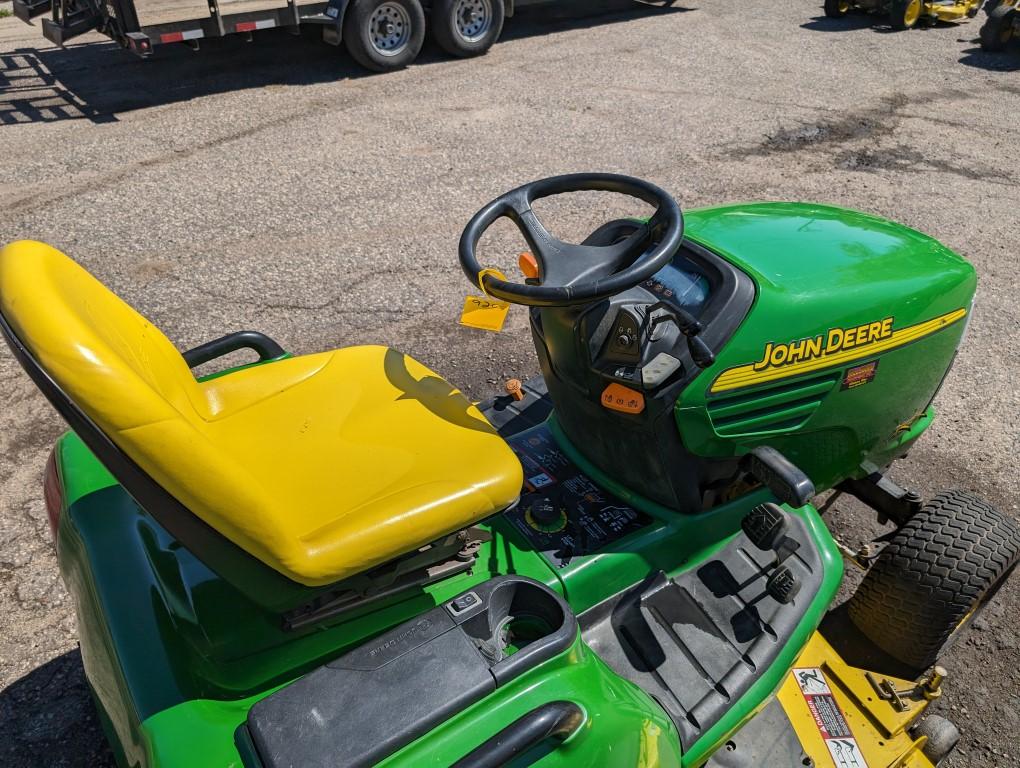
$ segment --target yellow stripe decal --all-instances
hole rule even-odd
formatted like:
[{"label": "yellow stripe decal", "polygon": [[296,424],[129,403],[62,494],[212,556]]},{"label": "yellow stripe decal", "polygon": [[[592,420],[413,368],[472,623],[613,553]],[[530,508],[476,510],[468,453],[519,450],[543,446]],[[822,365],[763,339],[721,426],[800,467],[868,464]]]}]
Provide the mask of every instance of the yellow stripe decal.
[{"label": "yellow stripe decal", "polygon": [[967,308],[961,308],[926,321],[894,331],[890,335],[854,347],[833,352],[824,352],[818,356],[782,365],[769,365],[761,368],[761,362],[748,364],[729,369],[720,374],[711,387],[710,392],[716,393],[765,383],[839,365],[892,350],[941,330],[966,316]]}]

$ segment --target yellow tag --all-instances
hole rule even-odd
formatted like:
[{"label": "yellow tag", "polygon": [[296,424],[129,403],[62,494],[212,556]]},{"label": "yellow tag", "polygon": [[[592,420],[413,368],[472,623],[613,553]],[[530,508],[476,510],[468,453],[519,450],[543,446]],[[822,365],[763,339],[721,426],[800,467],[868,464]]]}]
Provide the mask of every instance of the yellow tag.
[{"label": "yellow tag", "polygon": [[483,292],[483,296],[470,296],[466,297],[460,321],[461,325],[500,333],[504,324],[510,308],[510,304],[489,296],[485,290],[483,278],[488,273],[501,280],[507,280],[503,274],[493,269],[483,269],[479,274],[479,286]]},{"label": "yellow tag", "polygon": [[501,332],[510,308],[510,303],[500,301],[487,296],[468,296],[465,300],[462,314],[460,320],[461,325],[496,332]]}]

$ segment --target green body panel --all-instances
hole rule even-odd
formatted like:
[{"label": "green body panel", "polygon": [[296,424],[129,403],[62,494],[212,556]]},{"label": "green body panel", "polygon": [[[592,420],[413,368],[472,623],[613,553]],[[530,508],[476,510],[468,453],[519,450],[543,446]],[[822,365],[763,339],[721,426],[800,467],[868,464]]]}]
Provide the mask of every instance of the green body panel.
[{"label": "green body panel", "polygon": [[[484,545],[474,573],[457,575],[391,602],[302,632],[282,632],[277,620],[228,585],[178,545],[112,479],[72,432],[58,442],[59,465],[70,503],[61,522],[58,546],[63,577],[77,602],[83,661],[120,764],[152,766],[240,765],[242,760],[235,734],[252,704],[295,678],[367,639],[499,573],[516,573],[537,579],[563,594],[578,613],[660,569],[672,575],[701,564],[734,536],[748,507],[769,497],[762,491],[696,516],[681,516],[629,492],[585,463],[580,464],[597,482],[655,518],[658,523],[616,543],[612,550],[577,559],[558,573],[499,518],[489,522],[493,540]],[[676,732],[665,713],[642,691],[613,673],[579,639],[571,649],[468,709],[388,760],[388,764],[445,764],[451,754],[467,752],[501,727],[543,702],[566,697],[582,705],[589,719],[583,731],[543,760],[542,765],[590,764],[608,742],[619,746],[610,765],[637,766],[652,740],[662,765],[698,765],[775,690],[805,641],[821,620],[839,584],[843,566],[833,542],[813,507],[790,511],[806,520],[824,561],[824,582],[795,637],[769,672],[681,759]],[[551,423],[554,432],[573,459],[584,461]]]},{"label": "green body panel", "polygon": [[[431,766],[443,768],[533,708],[564,697],[565,693],[585,711],[585,723],[576,735],[546,757],[543,766],[603,765],[630,768],[643,764],[670,768],[682,765],[678,738],[672,722],[642,690],[613,674],[578,638],[571,648],[507,685],[498,696],[491,696],[459,713],[423,737],[383,761],[379,766]],[[147,764],[171,768],[190,768],[197,765],[241,766],[248,745],[234,738],[235,729],[244,721],[248,710],[261,696],[229,702],[204,700],[188,701],[152,716],[142,725],[148,744]],[[606,753],[607,742],[613,745],[612,752]],[[657,754],[657,764],[646,758]],[[612,701],[613,707],[604,706],[607,699]],[[196,753],[204,757],[196,763]]]},{"label": "green body panel", "polygon": [[[568,699],[579,705],[585,713],[585,723],[566,743],[545,753],[531,754],[526,758],[542,758],[540,764],[547,768],[603,765],[607,768],[634,768],[638,766],[676,768],[682,765],[678,735],[672,722],[651,698],[636,686],[616,675],[578,638],[571,649],[520,677],[504,688],[460,713],[381,763],[381,768],[404,766],[444,768],[534,708],[558,699]],[[530,765],[532,760],[524,759],[511,765]]]},{"label": "green body panel", "polygon": [[[702,209],[686,213],[687,236],[729,260],[754,280],[757,295],[745,321],[717,354],[717,360],[684,390],[674,413],[685,444],[692,453],[707,457],[739,456],[760,443],[774,446],[810,475],[819,490],[826,489],[866,463],[882,466],[910,447],[899,438],[906,429],[913,438],[921,431],[909,429],[928,407],[952,361],[965,329],[977,285],[972,265],[925,234],[869,215],[827,206],[792,203],[766,203]],[[890,318],[893,332],[962,309],[968,316],[909,344],[790,377],[715,393],[709,390],[723,371],[761,361],[768,344],[786,344],[826,334],[832,328],[852,328]],[[878,360],[873,380],[858,387],[843,389],[846,370]]]},{"label": "green body panel", "polygon": [[94,492],[110,486],[117,485],[116,479],[93,455],[80,439],[72,433],[68,433],[59,439],[55,447],[58,469],[63,490],[64,511],[80,499]]}]

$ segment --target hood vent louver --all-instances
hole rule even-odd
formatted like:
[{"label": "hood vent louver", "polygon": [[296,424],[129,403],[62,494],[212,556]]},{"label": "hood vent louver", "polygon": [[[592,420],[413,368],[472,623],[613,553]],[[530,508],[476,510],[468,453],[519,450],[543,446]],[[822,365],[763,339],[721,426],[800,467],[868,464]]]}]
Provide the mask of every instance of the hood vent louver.
[{"label": "hood vent louver", "polygon": [[817,409],[824,398],[840,378],[839,371],[801,379],[793,382],[785,382],[713,398],[708,403],[707,408],[715,430],[719,436],[728,437],[753,434],[764,434],[789,431],[799,428]]}]

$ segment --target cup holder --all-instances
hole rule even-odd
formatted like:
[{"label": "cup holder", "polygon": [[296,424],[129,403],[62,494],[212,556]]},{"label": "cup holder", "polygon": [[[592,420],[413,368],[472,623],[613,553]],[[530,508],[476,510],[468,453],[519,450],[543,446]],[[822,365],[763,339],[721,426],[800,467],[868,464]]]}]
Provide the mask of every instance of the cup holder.
[{"label": "cup holder", "polygon": [[508,656],[551,634],[554,630],[539,617],[526,616],[510,616],[505,626],[503,642]]},{"label": "cup holder", "polygon": [[511,576],[496,578],[480,586],[478,590],[482,605],[475,614],[463,621],[461,627],[472,640],[497,677],[499,672],[515,675],[564,650],[572,642],[577,631],[576,619],[562,598],[539,582],[521,577]]},{"label": "cup holder", "polygon": [[247,714],[246,727],[262,763],[267,766],[318,765],[325,754],[332,765],[374,765],[510,681],[568,650],[579,637],[577,620],[564,600],[543,584],[525,577],[513,575],[494,577],[378,635],[255,703]]}]

